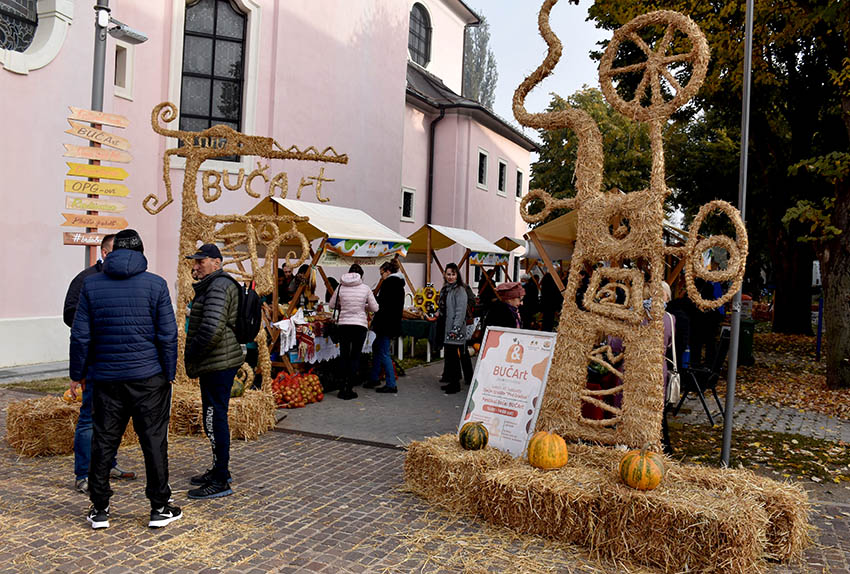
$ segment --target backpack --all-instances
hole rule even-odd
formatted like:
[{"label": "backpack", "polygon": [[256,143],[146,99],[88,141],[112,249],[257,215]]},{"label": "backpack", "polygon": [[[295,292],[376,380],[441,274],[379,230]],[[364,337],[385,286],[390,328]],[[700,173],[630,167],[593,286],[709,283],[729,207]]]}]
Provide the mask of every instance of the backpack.
[{"label": "backpack", "polygon": [[229,278],[237,285],[239,292],[238,308],[235,327],[233,331],[237,340],[240,344],[246,344],[254,341],[259,331],[262,324],[262,306],[259,296],[252,285],[244,286],[228,275]]}]

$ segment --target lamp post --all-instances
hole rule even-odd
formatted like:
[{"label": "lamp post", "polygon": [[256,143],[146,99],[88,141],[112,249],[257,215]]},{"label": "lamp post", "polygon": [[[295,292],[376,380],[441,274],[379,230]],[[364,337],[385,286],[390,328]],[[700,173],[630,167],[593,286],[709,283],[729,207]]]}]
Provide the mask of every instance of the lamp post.
[{"label": "lamp post", "polygon": [[[92,84],[91,101],[91,111],[103,111],[103,102],[106,50],[106,37],[108,33],[114,37],[132,44],[144,43],[148,38],[142,33],[137,31],[110,17],[109,0],[97,0],[94,8],[96,16],[95,21],[95,37]],[[92,257],[92,246],[86,246],[85,257],[85,267],[93,264],[96,257]],[[89,164],[100,165],[100,160],[89,160]],[[98,147],[101,145],[90,141],[90,146]],[[91,232],[93,228],[87,228],[86,232]],[[109,29],[110,24],[115,26]]]}]

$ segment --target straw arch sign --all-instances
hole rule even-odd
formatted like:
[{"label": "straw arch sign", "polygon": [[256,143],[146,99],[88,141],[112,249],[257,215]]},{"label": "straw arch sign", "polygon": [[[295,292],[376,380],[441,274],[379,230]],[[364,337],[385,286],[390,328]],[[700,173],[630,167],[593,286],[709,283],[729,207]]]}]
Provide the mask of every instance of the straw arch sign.
[{"label": "straw arch sign", "polygon": [[[223,267],[240,282],[255,282],[255,290],[262,296],[272,292],[275,258],[267,256],[261,266],[257,249],[262,246],[266,253],[276,253],[281,244],[301,243],[301,254],[297,255],[290,251],[286,257],[291,265],[296,267],[305,260],[309,252],[309,242],[296,226],[308,218],[285,215],[207,215],[200,211],[197,194],[199,168],[205,160],[229,156],[256,156],[265,160],[278,159],[347,164],[348,155],[338,154],[331,146],[321,150],[310,146],[303,150],[295,146],[284,148],[272,138],[246,135],[223,125],[217,125],[200,132],[167,129],[159,123],[167,124],[178,117],[176,105],[164,101],[154,108],[151,115],[152,128],[158,134],[179,139],[180,146],[166,150],[163,156],[163,176],[166,192],[165,200],[154,194],[147,195],[142,205],[151,215],[156,215],[173,202],[170,168],[170,157],[175,156],[186,158],[182,198],[182,210],[178,262],[177,320],[179,325],[184,325],[188,305],[192,298],[192,283],[191,270],[184,257],[195,252],[199,243],[223,243]],[[258,162],[257,168],[247,175],[241,168],[234,183],[227,171],[202,171],[202,196],[208,204],[221,196],[221,184],[233,191],[244,186],[247,195],[260,198],[258,178],[264,180],[266,192],[270,195],[278,191],[286,198],[287,186],[286,173],[280,173],[269,179],[268,166]],[[258,334],[259,366],[263,376],[263,388],[269,388],[271,371],[269,351],[264,339],[266,333],[262,328]],[[178,356],[184,355],[186,332],[178,329]],[[334,181],[323,178],[322,171],[315,188],[319,201],[328,201],[320,196],[322,181]],[[186,376],[182,360],[178,362],[178,379],[185,382]],[[244,230],[233,232],[226,231],[228,224],[244,224]],[[243,364],[239,377],[253,377]],[[302,183],[297,193],[308,184]],[[250,269],[243,264],[250,261]]]},{"label": "straw arch sign", "polygon": [[[714,309],[728,302],[741,286],[747,252],[747,234],[738,211],[724,201],[713,201],[701,207],[685,247],[665,247],[663,240],[664,200],[669,191],[666,187],[662,130],[670,115],[695,95],[704,80],[710,51],[702,31],[687,16],[671,11],[658,11],[639,16],[616,31],[603,56],[599,71],[602,90],[608,102],[622,115],[649,124],[652,166],[647,189],[624,194],[602,190],[603,164],[602,136],[589,114],[579,109],[529,114],[523,104],[528,93],[551,73],[560,58],[562,45],[549,26],[549,13],[557,0],[546,0],[539,14],[539,29],[549,48],[545,60],[516,90],[513,101],[514,115],[521,125],[542,130],[572,129],[578,139],[575,198],[555,199],[540,189],[529,192],[519,206],[525,222],[540,222],[555,209],[577,210],[577,236],[565,293],[553,364],[537,427],[567,436],[606,444],[659,445],[664,399],[663,370],[663,319],[662,286],[665,255],[672,254],[685,259],[685,277],[689,296],[703,310]],[[716,211],[726,214],[734,225],[736,237],[716,236],[699,239],[699,229],[707,214]],[[590,390],[587,384],[587,366],[599,365],[615,375],[618,382],[614,388]],[[695,278],[732,282],[724,294],[714,301],[701,298],[694,284]],[[712,272],[703,265],[702,252],[720,246],[729,252],[727,269]],[[586,419],[582,412],[585,404],[607,412],[607,419]],[[535,214],[528,213],[530,203],[543,203],[543,209]]]}]

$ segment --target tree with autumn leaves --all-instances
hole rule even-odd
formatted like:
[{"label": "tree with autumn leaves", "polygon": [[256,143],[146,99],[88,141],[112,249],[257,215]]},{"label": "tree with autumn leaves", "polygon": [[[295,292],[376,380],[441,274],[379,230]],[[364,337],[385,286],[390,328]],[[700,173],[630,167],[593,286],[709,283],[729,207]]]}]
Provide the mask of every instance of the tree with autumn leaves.
[{"label": "tree with autumn leaves", "polygon": [[[821,2],[755,0],[748,193],[746,216],[751,248],[749,275],[752,280],[764,267],[774,279],[776,288],[774,331],[788,333],[810,333],[811,265],[816,256],[820,261],[825,295],[827,383],[831,388],[850,387],[850,152],[850,2]],[[666,128],[668,185],[671,189],[670,202],[692,217],[701,205],[717,197],[737,204],[744,38],[745,3],[722,0],[596,0],[588,12],[600,28],[614,30],[640,14],[666,8],[689,15],[705,33],[711,48],[711,61],[704,85],[690,104],[675,114]],[[550,142],[545,136],[540,162],[534,166],[533,183],[551,192],[569,189],[570,170],[568,151],[555,135]],[[633,126],[611,137],[629,154],[640,154],[640,134]],[[606,155],[606,188],[622,180],[619,159]],[[550,106],[588,104],[586,90],[564,101],[554,97]],[[638,157],[625,162],[630,169],[642,170]],[[606,125],[600,124],[605,139]]]}]

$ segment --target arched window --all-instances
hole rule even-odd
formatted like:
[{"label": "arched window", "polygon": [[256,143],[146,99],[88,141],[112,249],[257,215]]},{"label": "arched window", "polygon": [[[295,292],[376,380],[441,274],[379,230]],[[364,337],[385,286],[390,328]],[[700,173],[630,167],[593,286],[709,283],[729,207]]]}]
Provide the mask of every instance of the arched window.
[{"label": "arched window", "polygon": [[429,14],[422,4],[415,3],[410,13],[409,38],[408,48],[410,56],[413,61],[421,66],[426,67],[430,61],[432,28]]},{"label": "arched window", "polygon": [[0,0],[0,48],[16,52],[24,52],[33,42],[38,23],[36,0]]},{"label": "arched window", "polygon": [[244,70],[244,53],[247,17],[229,0],[190,0],[186,3],[180,113],[180,130],[200,131],[217,124],[223,124],[241,132]]}]

